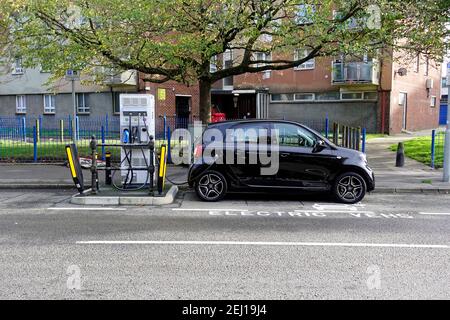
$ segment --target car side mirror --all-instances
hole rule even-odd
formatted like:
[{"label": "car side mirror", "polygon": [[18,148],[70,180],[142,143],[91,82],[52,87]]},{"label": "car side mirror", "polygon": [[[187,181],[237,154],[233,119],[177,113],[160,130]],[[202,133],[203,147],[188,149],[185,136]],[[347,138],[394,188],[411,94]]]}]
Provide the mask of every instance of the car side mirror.
[{"label": "car side mirror", "polygon": [[321,140],[317,141],[314,147],[312,152],[314,153],[318,153],[322,151],[327,148],[327,146],[324,140]]}]

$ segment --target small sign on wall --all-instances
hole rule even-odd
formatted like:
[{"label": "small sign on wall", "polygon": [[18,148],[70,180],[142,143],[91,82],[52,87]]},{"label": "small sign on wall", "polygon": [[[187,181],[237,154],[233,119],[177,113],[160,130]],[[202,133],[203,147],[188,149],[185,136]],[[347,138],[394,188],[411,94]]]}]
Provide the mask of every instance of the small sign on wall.
[{"label": "small sign on wall", "polygon": [[158,88],[157,92],[158,100],[163,101],[167,100],[166,99],[166,89],[162,88]]}]

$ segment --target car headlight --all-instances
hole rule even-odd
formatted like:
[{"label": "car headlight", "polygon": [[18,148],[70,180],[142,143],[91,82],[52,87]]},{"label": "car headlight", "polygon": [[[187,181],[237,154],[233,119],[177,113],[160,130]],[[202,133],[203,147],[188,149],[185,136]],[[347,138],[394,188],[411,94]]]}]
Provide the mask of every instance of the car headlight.
[{"label": "car headlight", "polygon": [[362,153],[360,153],[360,158],[363,163],[368,164],[368,163],[367,159],[366,154]]}]

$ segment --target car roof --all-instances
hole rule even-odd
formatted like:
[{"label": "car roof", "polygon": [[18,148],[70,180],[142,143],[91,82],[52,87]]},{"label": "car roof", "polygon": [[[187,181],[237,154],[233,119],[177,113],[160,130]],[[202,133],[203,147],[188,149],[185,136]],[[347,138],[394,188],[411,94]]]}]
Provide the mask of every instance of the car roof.
[{"label": "car roof", "polygon": [[294,121],[285,120],[281,119],[238,119],[236,120],[229,120],[217,122],[212,123],[208,124],[208,127],[217,125],[220,126],[224,125],[229,126],[236,124],[245,123],[249,123],[268,122],[273,122],[292,123],[298,124],[302,124]]}]

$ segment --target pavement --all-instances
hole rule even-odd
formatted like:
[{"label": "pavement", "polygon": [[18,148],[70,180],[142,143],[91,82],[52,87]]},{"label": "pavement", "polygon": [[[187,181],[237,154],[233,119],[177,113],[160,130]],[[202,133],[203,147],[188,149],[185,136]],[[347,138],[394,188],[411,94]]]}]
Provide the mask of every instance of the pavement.
[{"label": "pavement", "polygon": [[389,146],[422,136],[430,135],[430,129],[409,134],[402,134],[381,138],[375,138],[367,141],[366,151],[369,164],[375,172],[376,184],[376,192],[390,193],[401,192],[419,193],[424,192],[438,192],[447,194],[450,193],[450,184],[442,182],[443,174],[441,169],[433,169],[415,160],[405,157],[405,166],[400,168],[395,167],[396,157],[396,153],[389,150]]},{"label": "pavement", "polygon": [[[412,159],[406,158],[404,167],[396,169],[395,164],[396,154],[387,148],[391,145],[420,136],[430,135],[430,130],[407,134],[403,134],[369,140],[366,147],[369,164],[374,170],[376,179],[376,192],[387,193],[421,193],[428,192],[449,194],[450,190],[450,184],[442,182],[442,170],[435,170]],[[0,164],[0,189],[17,188],[21,189],[28,188],[34,189],[38,188],[55,189],[75,189],[70,174],[69,169],[63,165],[15,164]],[[167,177],[176,183],[185,182],[187,174],[187,167],[168,166]],[[84,170],[85,183],[90,185],[90,170]],[[99,180],[104,182],[104,175],[100,171]],[[180,189],[186,188],[185,184]]]},{"label": "pavement", "polygon": [[312,197],[229,194],[224,201],[213,204],[200,202],[192,192],[181,193],[174,204],[160,207],[149,206],[137,207],[116,206],[110,207],[91,207],[71,205],[68,201],[74,192],[69,190],[1,190],[0,196],[0,299],[260,299],[298,300],[303,299],[450,299],[450,197],[444,195],[370,194],[358,205],[339,205]]}]

